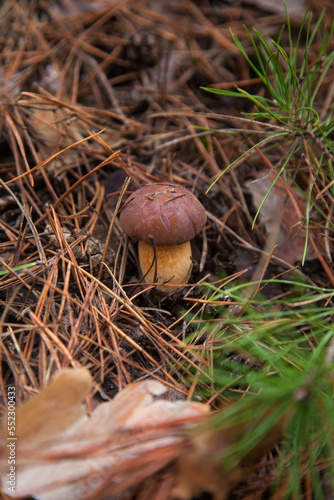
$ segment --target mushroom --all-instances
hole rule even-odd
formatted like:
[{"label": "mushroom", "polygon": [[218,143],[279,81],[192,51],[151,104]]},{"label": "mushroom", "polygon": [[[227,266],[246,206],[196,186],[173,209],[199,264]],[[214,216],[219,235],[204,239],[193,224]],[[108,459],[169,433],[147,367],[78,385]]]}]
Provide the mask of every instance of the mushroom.
[{"label": "mushroom", "polygon": [[139,241],[138,250],[140,269],[145,281],[149,283],[158,283],[157,290],[164,292],[173,292],[188,281],[192,269],[191,246],[190,241],[199,233],[206,223],[206,216],[205,209],[196,197],[188,190],[181,186],[165,183],[157,183],[143,186],[133,193],[126,202],[120,213],[120,223],[126,233],[135,241]]}]

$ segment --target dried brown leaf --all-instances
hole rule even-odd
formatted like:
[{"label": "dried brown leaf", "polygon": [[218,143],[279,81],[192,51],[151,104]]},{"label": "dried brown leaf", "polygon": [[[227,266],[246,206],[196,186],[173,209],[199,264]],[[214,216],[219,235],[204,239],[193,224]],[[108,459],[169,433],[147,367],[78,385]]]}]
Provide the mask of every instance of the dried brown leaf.
[{"label": "dried brown leaf", "polygon": [[[278,244],[275,255],[291,264],[302,259],[304,250],[306,234],[303,220],[296,209],[296,205],[304,209],[305,201],[288,181],[284,181],[280,176],[276,181],[260,211],[259,218],[262,222],[266,230],[268,237],[272,246]],[[254,208],[258,210],[266,194],[270,188],[276,177],[275,173],[266,174],[268,173],[261,171],[258,172],[256,181],[252,181],[245,184],[252,197]],[[308,245],[307,254],[307,258],[310,259],[314,256]]]},{"label": "dried brown leaf", "polygon": [[[59,373],[52,383],[48,386],[37,396],[26,402],[17,408],[16,415],[16,437],[22,444],[29,443],[29,446],[35,446],[37,442],[43,441],[57,435],[78,420],[84,415],[84,408],[82,404],[83,399],[88,395],[92,385],[91,377],[87,369],[72,370],[68,369]],[[2,431],[2,435],[6,437],[7,423],[6,415],[3,420]]]},{"label": "dried brown leaf", "polygon": [[[85,414],[81,402],[90,389],[91,379],[87,369],[62,371],[50,385],[37,396],[18,408],[19,425],[17,429],[17,458],[16,463],[19,475],[15,494],[11,493],[14,498],[30,495],[43,500],[86,498],[103,498],[106,493],[115,494],[125,490],[150,476],[181,454],[183,448],[182,444],[187,442],[185,431],[208,413],[209,407],[205,404],[180,401],[172,402],[157,398],[167,391],[160,382],[152,380],[131,384],[110,402],[100,404],[90,415]],[[8,466],[6,452],[6,426],[2,432],[1,465],[2,480],[5,485]]]}]

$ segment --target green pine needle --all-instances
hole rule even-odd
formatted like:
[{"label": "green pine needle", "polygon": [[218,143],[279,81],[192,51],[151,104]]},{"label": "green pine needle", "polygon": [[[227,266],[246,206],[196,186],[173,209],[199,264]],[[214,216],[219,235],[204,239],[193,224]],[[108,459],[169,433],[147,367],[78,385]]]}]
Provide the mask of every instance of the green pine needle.
[{"label": "green pine needle", "polygon": [[[334,106],[330,107],[327,116],[321,117],[316,106],[317,97],[322,84],[333,63],[334,51],[329,51],[334,29],[334,21],[329,30],[323,29],[322,40],[318,54],[310,65],[309,58],[310,50],[322,23],[323,15],[321,15],[313,28],[311,26],[312,14],[307,8],[296,42],[293,38],[287,10],[287,26],[283,26],[277,40],[269,40],[254,28],[254,35],[246,28],[254,54],[251,59],[236,35],[232,33],[233,40],[252,70],[262,82],[267,90],[266,96],[254,95],[237,86],[234,91],[203,88],[204,90],[233,98],[237,97],[246,99],[253,104],[253,112],[243,114],[249,117],[251,126],[252,120],[268,125],[262,130],[266,132],[266,138],[259,141],[228,166],[211,185],[208,190],[236,163],[245,158],[254,148],[263,148],[268,143],[280,145],[285,141],[286,156],[280,159],[283,165],[276,178],[283,174],[290,177],[288,166],[291,158],[297,158],[304,154],[308,159],[313,173],[310,182],[314,184],[319,180],[319,184],[332,186],[334,182],[333,170],[331,164],[334,157],[334,142],[331,136],[334,129],[333,115]],[[310,215],[314,208],[318,213],[321,208],[309,192],[306,218],[307,226],[303,264],[305,259],[309,227],[311,222]],[[301,41],[303,30],[306,30],[306,47],[301,61],[298,55],[301,51]],[[288,47],[284,48],[281,44],[284,31],[288,33]],[[270,194],[272,185],[254,218],[253,227],[265,201]],[[333,223],[327,218],[329,224],[333,229]],[[270,129],[273,134],[268,136]]]},{"label": "green pine needle", "polygon": [[[222,289],[209,284],[203,286],[202,290],[208,300],[208,308],[215,313],[207,314],[204,320],[199,314],[188,317],[188,321],[196,331],[186,339],[191,349],[206,358],[206,374],[199,377],[197,391],[223,409],[213,415],[211,425],[217,431],[238,427],[245,430],[241,436],[220,452],[224,469],[231,469],[260,446],[281,425],[285,426],[277,468],[276,479],[286,482],[287,486],[284,498],[301,498],[300,493],[305,473],[310,472],[313,490],[318,492],[317,500],[323,498],[322,477],[334,478],[334,328],[331,319],[334,314],[334,305],[330,305],[334,290],[320,288],[295,280],[271,280],[290,290],[283,299],[269,301],[258,292],[251,302],[248,298],[250,291],[259,283],[230,283],[228,288]],[[226,305],[219,305],[228,298],[238,308],[236,314]],[[264,281],[260,284],[263,289],[269,281]]]}]

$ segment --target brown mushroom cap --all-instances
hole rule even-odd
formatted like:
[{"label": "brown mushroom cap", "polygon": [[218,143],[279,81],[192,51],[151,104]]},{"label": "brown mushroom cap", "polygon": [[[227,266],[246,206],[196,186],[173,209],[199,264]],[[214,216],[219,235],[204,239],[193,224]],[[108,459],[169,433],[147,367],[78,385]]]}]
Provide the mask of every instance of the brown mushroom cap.
[{"label": "brown mushroom cap", "polygon": [[172,184],[157,183],[141,187],[130,196],[120,214],[120,222],[125,232],[135,241],[139,240],[151,244],[153,239],[156,246],[180,245],[192,239],[199,233],[206,223],[206,215],[204,207],[192,193],[184,187]]}]

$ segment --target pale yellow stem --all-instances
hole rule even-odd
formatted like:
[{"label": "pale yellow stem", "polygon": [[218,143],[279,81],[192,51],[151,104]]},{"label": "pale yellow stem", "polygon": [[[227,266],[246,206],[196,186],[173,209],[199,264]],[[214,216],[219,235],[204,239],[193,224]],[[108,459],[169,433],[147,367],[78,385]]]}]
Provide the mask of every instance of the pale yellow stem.
[{"label": "pale yellow stem", "polygon": [[[157,269],[156,283],[158,283],[157,290],[167,293],[172,293],[183,285],[188,282],[192,267],[191,252],[191,245],[189,241],[180,245],[164,246],[156,247]],[[155,267],[154,262],[150,271],[147,273],[154,259],[154,250],[152,246],[139,240],[138,250],[140,267],[146,283],[154,283]]]}]

